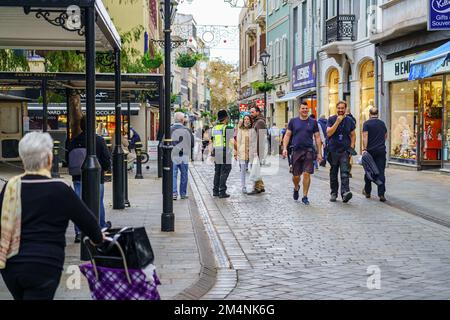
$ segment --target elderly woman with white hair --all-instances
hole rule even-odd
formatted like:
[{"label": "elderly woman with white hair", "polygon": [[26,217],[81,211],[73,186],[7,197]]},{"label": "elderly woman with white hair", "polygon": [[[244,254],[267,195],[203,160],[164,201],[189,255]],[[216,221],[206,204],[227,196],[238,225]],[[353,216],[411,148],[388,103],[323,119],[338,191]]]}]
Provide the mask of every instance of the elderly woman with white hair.
[{"label": "elderly woman with white hair", "polygon": [[66,241],[65,234],[70,220],[76,223],[94,244],[102,244],[103,236],[97,221],[93,214],[68,185],[61,180],[52,179],[51,174],[53,141],[48,133],[33,132],[25,135],[19,143],[19,154],[25,169],[24,174],[12,178],[4,187],[0,195],[1,209],[0,236],[0,270],[5,283],[15,300],[52,300],[59,284],[64,262]]}]

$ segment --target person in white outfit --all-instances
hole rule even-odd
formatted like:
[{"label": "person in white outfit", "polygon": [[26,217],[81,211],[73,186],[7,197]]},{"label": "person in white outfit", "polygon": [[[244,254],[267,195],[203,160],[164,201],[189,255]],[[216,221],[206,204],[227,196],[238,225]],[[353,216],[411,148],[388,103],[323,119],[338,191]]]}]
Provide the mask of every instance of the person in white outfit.
[{"label": "person in white outfit", "polygon": [[252,119],[249,115],[245,115],[238,129],[237,138],[235,144],[235,159],[239,161],[241,178],[241,187],[243,193],[247,193],[246,186],[246,171],[247,173],[250,157],[250,137],[253,123]]}]

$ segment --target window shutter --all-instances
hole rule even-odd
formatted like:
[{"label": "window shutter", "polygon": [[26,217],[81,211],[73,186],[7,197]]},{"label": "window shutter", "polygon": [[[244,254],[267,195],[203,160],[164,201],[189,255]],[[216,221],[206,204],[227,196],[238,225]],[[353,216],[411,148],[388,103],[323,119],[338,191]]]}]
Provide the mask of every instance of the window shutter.
[{"label": "window shutter", "polygon": [[283,55],[282,53],[283,64],[282,71],[283,75],[287,75],[287,62],[288,64],[287,58],[288,48],[287,50],[288,43],[287,38],[285,35],[283,38]]}]

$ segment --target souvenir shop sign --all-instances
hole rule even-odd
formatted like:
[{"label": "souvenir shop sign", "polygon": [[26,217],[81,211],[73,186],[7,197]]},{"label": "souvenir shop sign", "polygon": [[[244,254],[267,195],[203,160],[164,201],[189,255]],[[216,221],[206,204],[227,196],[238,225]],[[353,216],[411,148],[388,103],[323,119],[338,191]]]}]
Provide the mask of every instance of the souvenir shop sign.
[{"label": "souvenir shop sign", "polygon": [[432,31],[443,30],[450,30],[450,0],[427,0],[428,4],[428,30]]},{"label": "souvenir shop sign", "polygon": [[309,88],[316,86],[316,60],[300,65],[293,67],[292,72],[292,90],[297,90]]},{"label": "souvenir shop sign", "polygon": [[[383,72],[384,81],[387,82],[402,80],[408,79],[412,62],[424,52],[420,52],[422,53],[415,54],[388,61],[384,63]],[[436,71],[435,75],[436,74],[450,73],[450,61],[448,60],[443,63],[443,65]]]}]

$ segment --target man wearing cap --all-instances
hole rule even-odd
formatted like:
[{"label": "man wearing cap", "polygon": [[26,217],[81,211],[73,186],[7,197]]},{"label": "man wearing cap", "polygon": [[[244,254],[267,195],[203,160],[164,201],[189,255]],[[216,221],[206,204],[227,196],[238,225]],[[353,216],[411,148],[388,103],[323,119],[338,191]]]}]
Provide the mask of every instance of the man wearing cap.
[{"label": "man wearing cap", "polygon": [[229,118],[226,110],[219,110],[218,115],[217,124],[212,129],[211,139],[213,144],[213,151],[215,159],[215,170],[213,192],[213,196],[221,198],[227,198],[231,196],[226,193],[227,188],[226,183],[232,168],[232,153],[234,142],[233,127],[228,125]]}]

